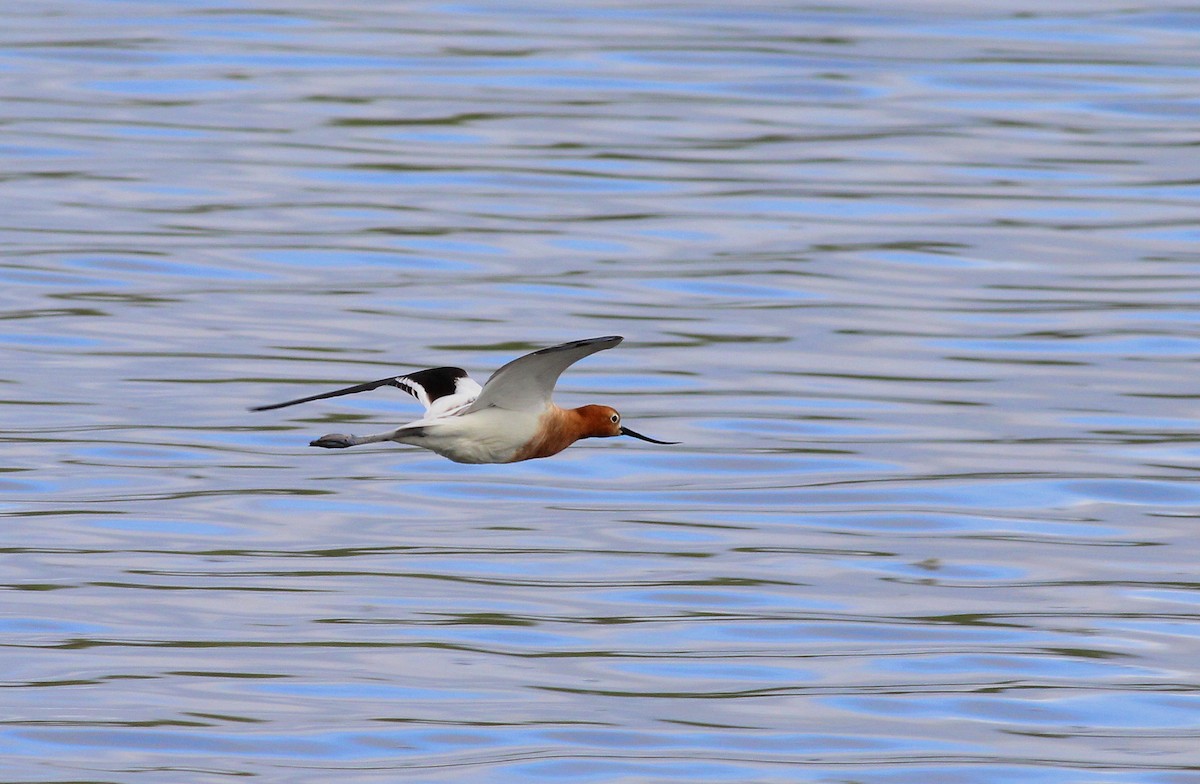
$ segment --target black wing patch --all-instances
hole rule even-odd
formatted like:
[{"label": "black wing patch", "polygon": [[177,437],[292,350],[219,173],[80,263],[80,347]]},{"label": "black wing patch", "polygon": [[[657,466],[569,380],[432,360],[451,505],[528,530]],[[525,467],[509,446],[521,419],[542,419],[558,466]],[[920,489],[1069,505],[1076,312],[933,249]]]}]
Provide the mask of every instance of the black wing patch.
[{"label": "black wing patch", "polygon": [[277,409],[307,402],[368,391],[387,385],[398,387],[417,398],[427,409],[434,400],[455,392],[458,379],[467,375],[463,369],[454,367],[441,367],[416,372],[411,374],[368,382],[341,389],[274,404],[256,407],[252,407],[250,411],[261,411]]},{"label": "black wing patch", "polygon": [[397,386],[409,392],[428,408],[432,403],[440,398],[457,393],[458,379],[468,376],[463,368],[453,367],[440,367],[420,371],[396,378]]}]

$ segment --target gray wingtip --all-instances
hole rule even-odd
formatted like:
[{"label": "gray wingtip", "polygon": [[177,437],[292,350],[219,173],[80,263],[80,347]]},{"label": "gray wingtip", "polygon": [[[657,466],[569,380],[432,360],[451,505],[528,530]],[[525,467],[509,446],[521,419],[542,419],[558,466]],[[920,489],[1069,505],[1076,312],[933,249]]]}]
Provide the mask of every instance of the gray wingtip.
[{"label": "gray wingtip", "polygon": [[624,336],[610,335],[567,342],[538,350],[532,354],[540,354],[567,350],[602,344],[608,344],[606,348],[614,347],[624,340]]}]

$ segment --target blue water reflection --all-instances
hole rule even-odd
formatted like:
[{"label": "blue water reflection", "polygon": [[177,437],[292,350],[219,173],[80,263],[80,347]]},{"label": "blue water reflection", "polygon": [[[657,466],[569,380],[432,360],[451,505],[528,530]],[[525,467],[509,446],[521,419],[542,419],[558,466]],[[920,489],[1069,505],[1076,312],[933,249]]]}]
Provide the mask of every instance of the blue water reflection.
[{"label": "blue water reflection", "polygon": [[[1014,782],[1174,784],[1195,779],[1196,508],[1195,402],[1198,188],[1190,178],[1200,15],[1187,8],[904,4],[745,7],[727,4],[474,5],[82,3],[0,10],[5,211],[0,223],[0,402],[8,413],[0,481],[5,772],[12,781],[368,781]],[[572,367],[555,394],[560,404],[612,403],[636,429],[681,445],[587,440],[549,461],[467,467],[394,445],[330,452],[306,446],[330,430],[380,431],[419,412],[398,389],[266,413],[248,407],[421,367],[459,363],[480,380],[518,354],[565,339],[623,333],[625,344]]]}]

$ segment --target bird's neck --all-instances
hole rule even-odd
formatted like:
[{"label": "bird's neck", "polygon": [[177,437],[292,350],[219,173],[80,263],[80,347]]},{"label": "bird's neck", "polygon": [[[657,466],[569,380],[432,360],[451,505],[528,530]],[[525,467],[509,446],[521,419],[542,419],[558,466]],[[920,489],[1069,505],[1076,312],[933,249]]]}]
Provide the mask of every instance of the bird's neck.
[{"label": "bird's neck", "polygon": [[581,438],[586,437],[586,424],[579,409],[562,409],[552,404],[539,418],[537,434],[518,450],[510,462],[553,456],[562,451]]}]

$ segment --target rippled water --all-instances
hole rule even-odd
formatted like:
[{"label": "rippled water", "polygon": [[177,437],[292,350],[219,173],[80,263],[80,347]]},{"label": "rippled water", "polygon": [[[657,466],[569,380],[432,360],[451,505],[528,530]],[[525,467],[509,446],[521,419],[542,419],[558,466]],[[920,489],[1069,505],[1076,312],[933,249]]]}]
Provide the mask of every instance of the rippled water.
[{"label": "rippled water", "polygon": [[[0,735],[5,782],[218,782],[241,776],[271,782],[1193,782],[1200,778],[1197,367],[1200,356],[1200,177],[1196,170],[1200,11],[1145,3],[632,4],[126,3],[9,2],[0,12],[0,293],[2,369]],[[559,403],[611,402],[636,430],[684,444],[667,448],[624,439],[585,442],[548,461],[469,467],[397,446],[326,452],[305,445],[328,430],[379,431],[416,413],[396,389],[251,415],[246,408],[420,367],[460,363],[480,379],[517,354],[563,340],[617,333],[628,339],[564,375]]]}]

